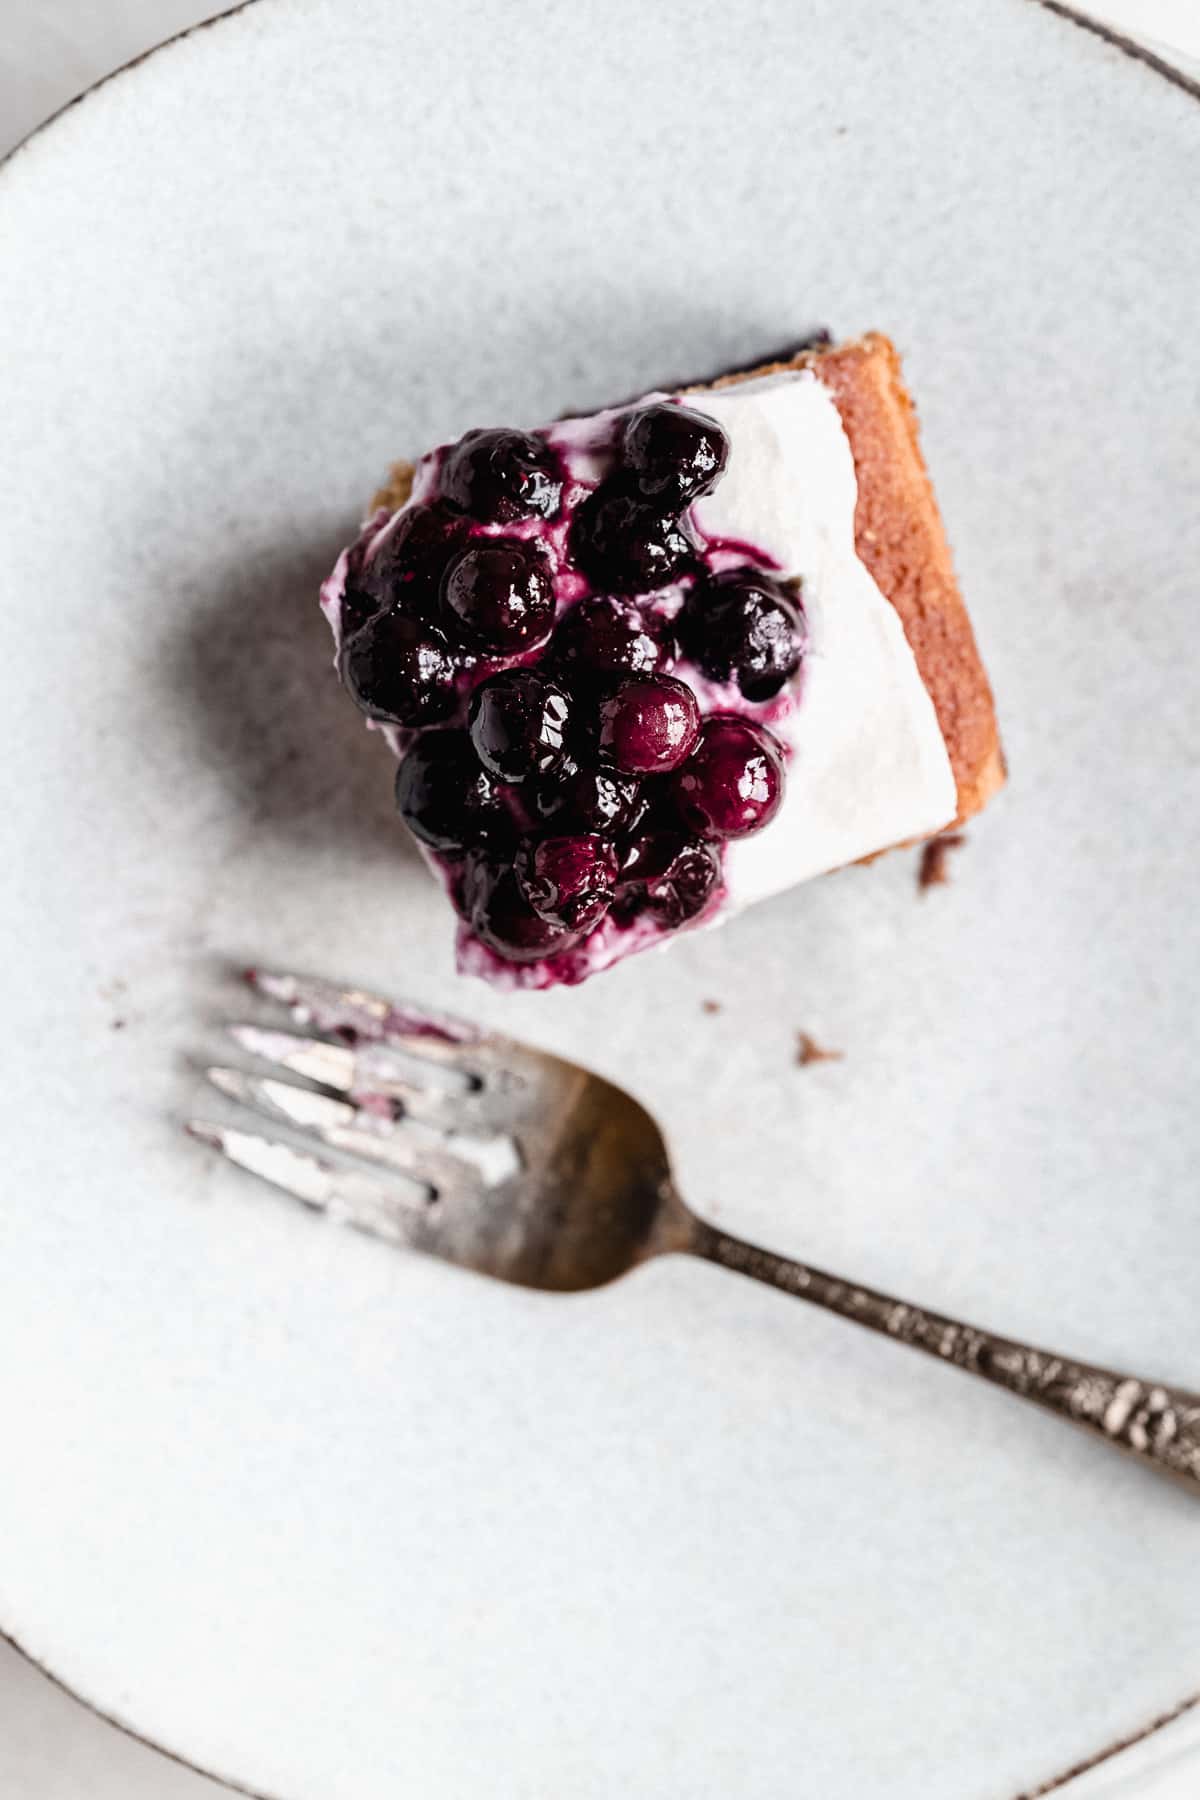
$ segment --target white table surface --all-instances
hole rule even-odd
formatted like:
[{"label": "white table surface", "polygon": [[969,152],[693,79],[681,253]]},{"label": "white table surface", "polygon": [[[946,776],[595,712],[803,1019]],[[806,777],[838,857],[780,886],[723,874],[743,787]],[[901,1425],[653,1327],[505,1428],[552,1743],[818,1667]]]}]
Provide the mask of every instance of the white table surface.
[{"label": "white table surface", "polygon": [[[0,1642],[0,1795],[13,1800],[201,1800],[229,1792],[132,1740],[80,1705],[10,1648]],[[0,0],[0,156],[87,86],[161,40],[226,8],[185,0]],[[1072,1800],[1192,1800],[1200,1788],[1200,1707],[1056,1790]],[[1139,43],[1200,84],[1200,0],[1110,0],[1076,9]]]}]

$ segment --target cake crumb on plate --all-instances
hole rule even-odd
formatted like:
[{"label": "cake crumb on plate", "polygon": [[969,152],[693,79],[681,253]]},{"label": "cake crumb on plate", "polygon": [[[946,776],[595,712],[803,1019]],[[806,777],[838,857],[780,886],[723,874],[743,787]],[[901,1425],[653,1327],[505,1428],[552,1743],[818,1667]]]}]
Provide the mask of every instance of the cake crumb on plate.
[{"label": "cake crumb on plate", "polygon": [[936,885],[949,885],[950,878],[947,864],[949,853],[962,847],[967,841],[964,833],[950,833],[933,838],[923,846],[918,873],[918,890],[923,892]]}]

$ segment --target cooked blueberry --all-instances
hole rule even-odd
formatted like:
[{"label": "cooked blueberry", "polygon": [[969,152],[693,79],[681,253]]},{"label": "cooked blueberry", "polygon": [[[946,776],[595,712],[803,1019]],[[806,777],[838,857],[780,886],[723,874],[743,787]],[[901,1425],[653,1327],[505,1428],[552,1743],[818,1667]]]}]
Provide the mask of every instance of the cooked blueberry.
[{"label": "cooked blueberry", "polygon": [[567,792],[581,774],[581,765],[572,752],[567,752],[558,766],[542,778],[537,779],[530,784],[527,797],[536,816],[541,819],[549,818],[554,811],[560,809],[564,803]]},{"label": "cooked blueberry", "polygon": [[441,580],[450,558],[466,541],[468,530],[466,521],[443,505],[416,503],[402,513],[393,530],[361,575],[361,584],[376,601],[376,607],[410,612],[433,618],[437,613]]},{"label": "cooked blueberry", "polygon": [[539,437],[511,429],[481,429],[468,432],[445,452],[441,470],[441,491],[450,502],[485,523],[508,523],[524,517],[552,518],[560,508],[564,475],[558,458],[549,444]]},{"label": "cooked blueberry", "polygon": [[510,865],[478,854],[468,857],[459,888],[459,910],[476,936],[503,959],[519,963],[536,962],[576,943],[578,934],[541,916],[532,908],[519,886]]},{"label": "cooked blueberry", "polygon": [[518,851],[515,866],[516,879],[524,896],[538,914],[554,924],[582,933],[593,928],[607,911],[613,895],[618,866],[617,852],[611,842],[595,833],[526,840]]},{"label": "cooked blueberry", "polygon": [[729,448],[727,436],[715,420],[687,406],[660,402],[640,409],[630,416],[623,435],[624,459],[634,472],[641,492],[673,507],[685,506],[714,488],[726,466]]},{"label": "cooked blueberry", "polygon": [[344,643],[341,660],[343,678],[361,710],[374,719],[417,727],[439,722],[449,717],[456,704],[454,659],[444,634],[437,628],[411,616],[395,611],[379,613]]},{"label": "cooked blueberry", "polygon": [[680,519],[667,505],[649,499],[621,480],[601,485],[578,509],[571,531],[571,554],[578,567],[596,586],[621,594],[649,593],[665,586],[692,567],[696,547]]},{"label": "cooked blueberry", "polygon": [[700,914],[720,882],[720,859],[711,845],[678,832],[660,831],[635,838],[623,862],[618,893],[618,908],[628,915],[647,909],[663,924],[675,929]]},{"label": "cooked blueberry", "polygon": [[348,581],[341,602],[341,628],[343,641],[355,633],[380,610],[380,602],[360,583],[352,583]]},{"label": "cooked blueberry", "polygon": [[738,717],[718,715],[704,721],[696,749],[673,777],[676,804],[687,826],[704,838],[742,837],[763,828],[775,815],[782,800],[785,778],[784,755],[776,739],[762,727]]},{"label": "cooked blueberry", "polygon": [[491,774],[506,782],[520,782],[531,776],[547,774],[563,763],[570,701],[563,689],[531,668],[506,670],[482,682],[472,693],[469,712],[470,735],[478,757]]},{"label": "cooked blueberry", "polygon": [[666,773],[684,761],[695,745],[700,727],[700,714],[695,692],[685,683],[667,674],[626,678],[600,705],[600,748],[617,768],[635,774]]},{"label": "cooked blueberry", "polygon": [[749,567],[724,572],[691,593],[681,625],[686,649],[704,671],[718,681],[734,681],[746,699],[759,702],[773,698],[800,666],[804,647],[804,627],[795,598],[783,585]]},{"label": "cooked blueberry", "polygon": [[668,630],[646,616],[634,602],[607,595],[591,595],[579,600],[563,617],[554,634],[552,649],[555,659],[570,671],[624,674],[652,673],[668,666],[673,647]]},{"label": "cooked blueberry", "polygon": [[442,582],[445,606],[467,643],[485,653],[504,656],[534,647],[547,638],[554,622],[555,604],[550,571],[544,556],[534,547],[518,539],[478,537],[472,540],[450,565]]},{"label": "cooked blueberry", "polygon": [[422,734],[405,754],[397,772],[395,790],[397,809],[415,835],[430,848],[443,852],[461,851],[484,840],[502,841],[513,836],[510,818],[494,783],[479,764],[467,733],[460,730],[439,730]]},{"label": "cooked blueberry", "polygon": [[641,802],[641,785],[637,778],[601,764],[578,765],[569,762],[562,770],[538,786],[535,795],[535,808],[542,818],[553,822],[556,830],[615,834],[628,829],[636,820]]}]

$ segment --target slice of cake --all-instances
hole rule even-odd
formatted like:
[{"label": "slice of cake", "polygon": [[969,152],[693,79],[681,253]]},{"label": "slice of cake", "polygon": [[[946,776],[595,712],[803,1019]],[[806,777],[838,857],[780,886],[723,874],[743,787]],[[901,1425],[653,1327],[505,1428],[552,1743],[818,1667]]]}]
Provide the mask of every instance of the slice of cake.
[{"label": "slice of cake", "polygon": [[524,987],[572,983],[685,929],[711,923],[811,876],[938,833],[980,809],[1005,779],[991,693],[958,588],[893,346],[877,334],[558,424],[537,432],[478,430],[393,472],[359,538],[341,556],[321,592],[346,687],[398,756],[397,805],[459,914],[459,969]]}]

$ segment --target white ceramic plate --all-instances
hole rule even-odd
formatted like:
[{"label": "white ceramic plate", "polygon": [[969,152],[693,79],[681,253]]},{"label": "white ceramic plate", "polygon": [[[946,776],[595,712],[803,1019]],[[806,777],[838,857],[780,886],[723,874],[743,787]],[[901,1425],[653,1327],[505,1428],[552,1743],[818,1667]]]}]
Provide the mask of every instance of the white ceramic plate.
[{"label": "white ceramic plate", "polygon": [[[506,6],[273,0],[172,45],[59,119],[0,174],[2,535],[4,1166],[0,1227],[0,1625],[87,1700],[199,1765],[286,1800],[557,1794],[1007,1800],[1160,1712],[1195,1686],[1200,1652],[1195,1502],[1002,1397],[716,1270],[667,1261],[599,1295],[566,1301],[492,1286],[320,1226],[181,1139],[241,958],[315,967],[474,1013],[615,1073],[662,1116],[692,1201],[781,1247],[1090,1358],[1200,1380],[1197,1268],[1196,637],[1200,116],[1190,95],[1025,0]],[[452,976],[449,916],[392,823],[387,760],[336,689],[314,587],[387,459],[487,419],[527,421],[749,357],[815,321],[888,328],[906,349],[932,464],[1002,711],[1014,781],[956,862],[954,886],[917,900],[910,857],[825,880],[578,992],[507,999]],[[799,1027],[846,1051],[843,1063],[793,1067]]]}]

